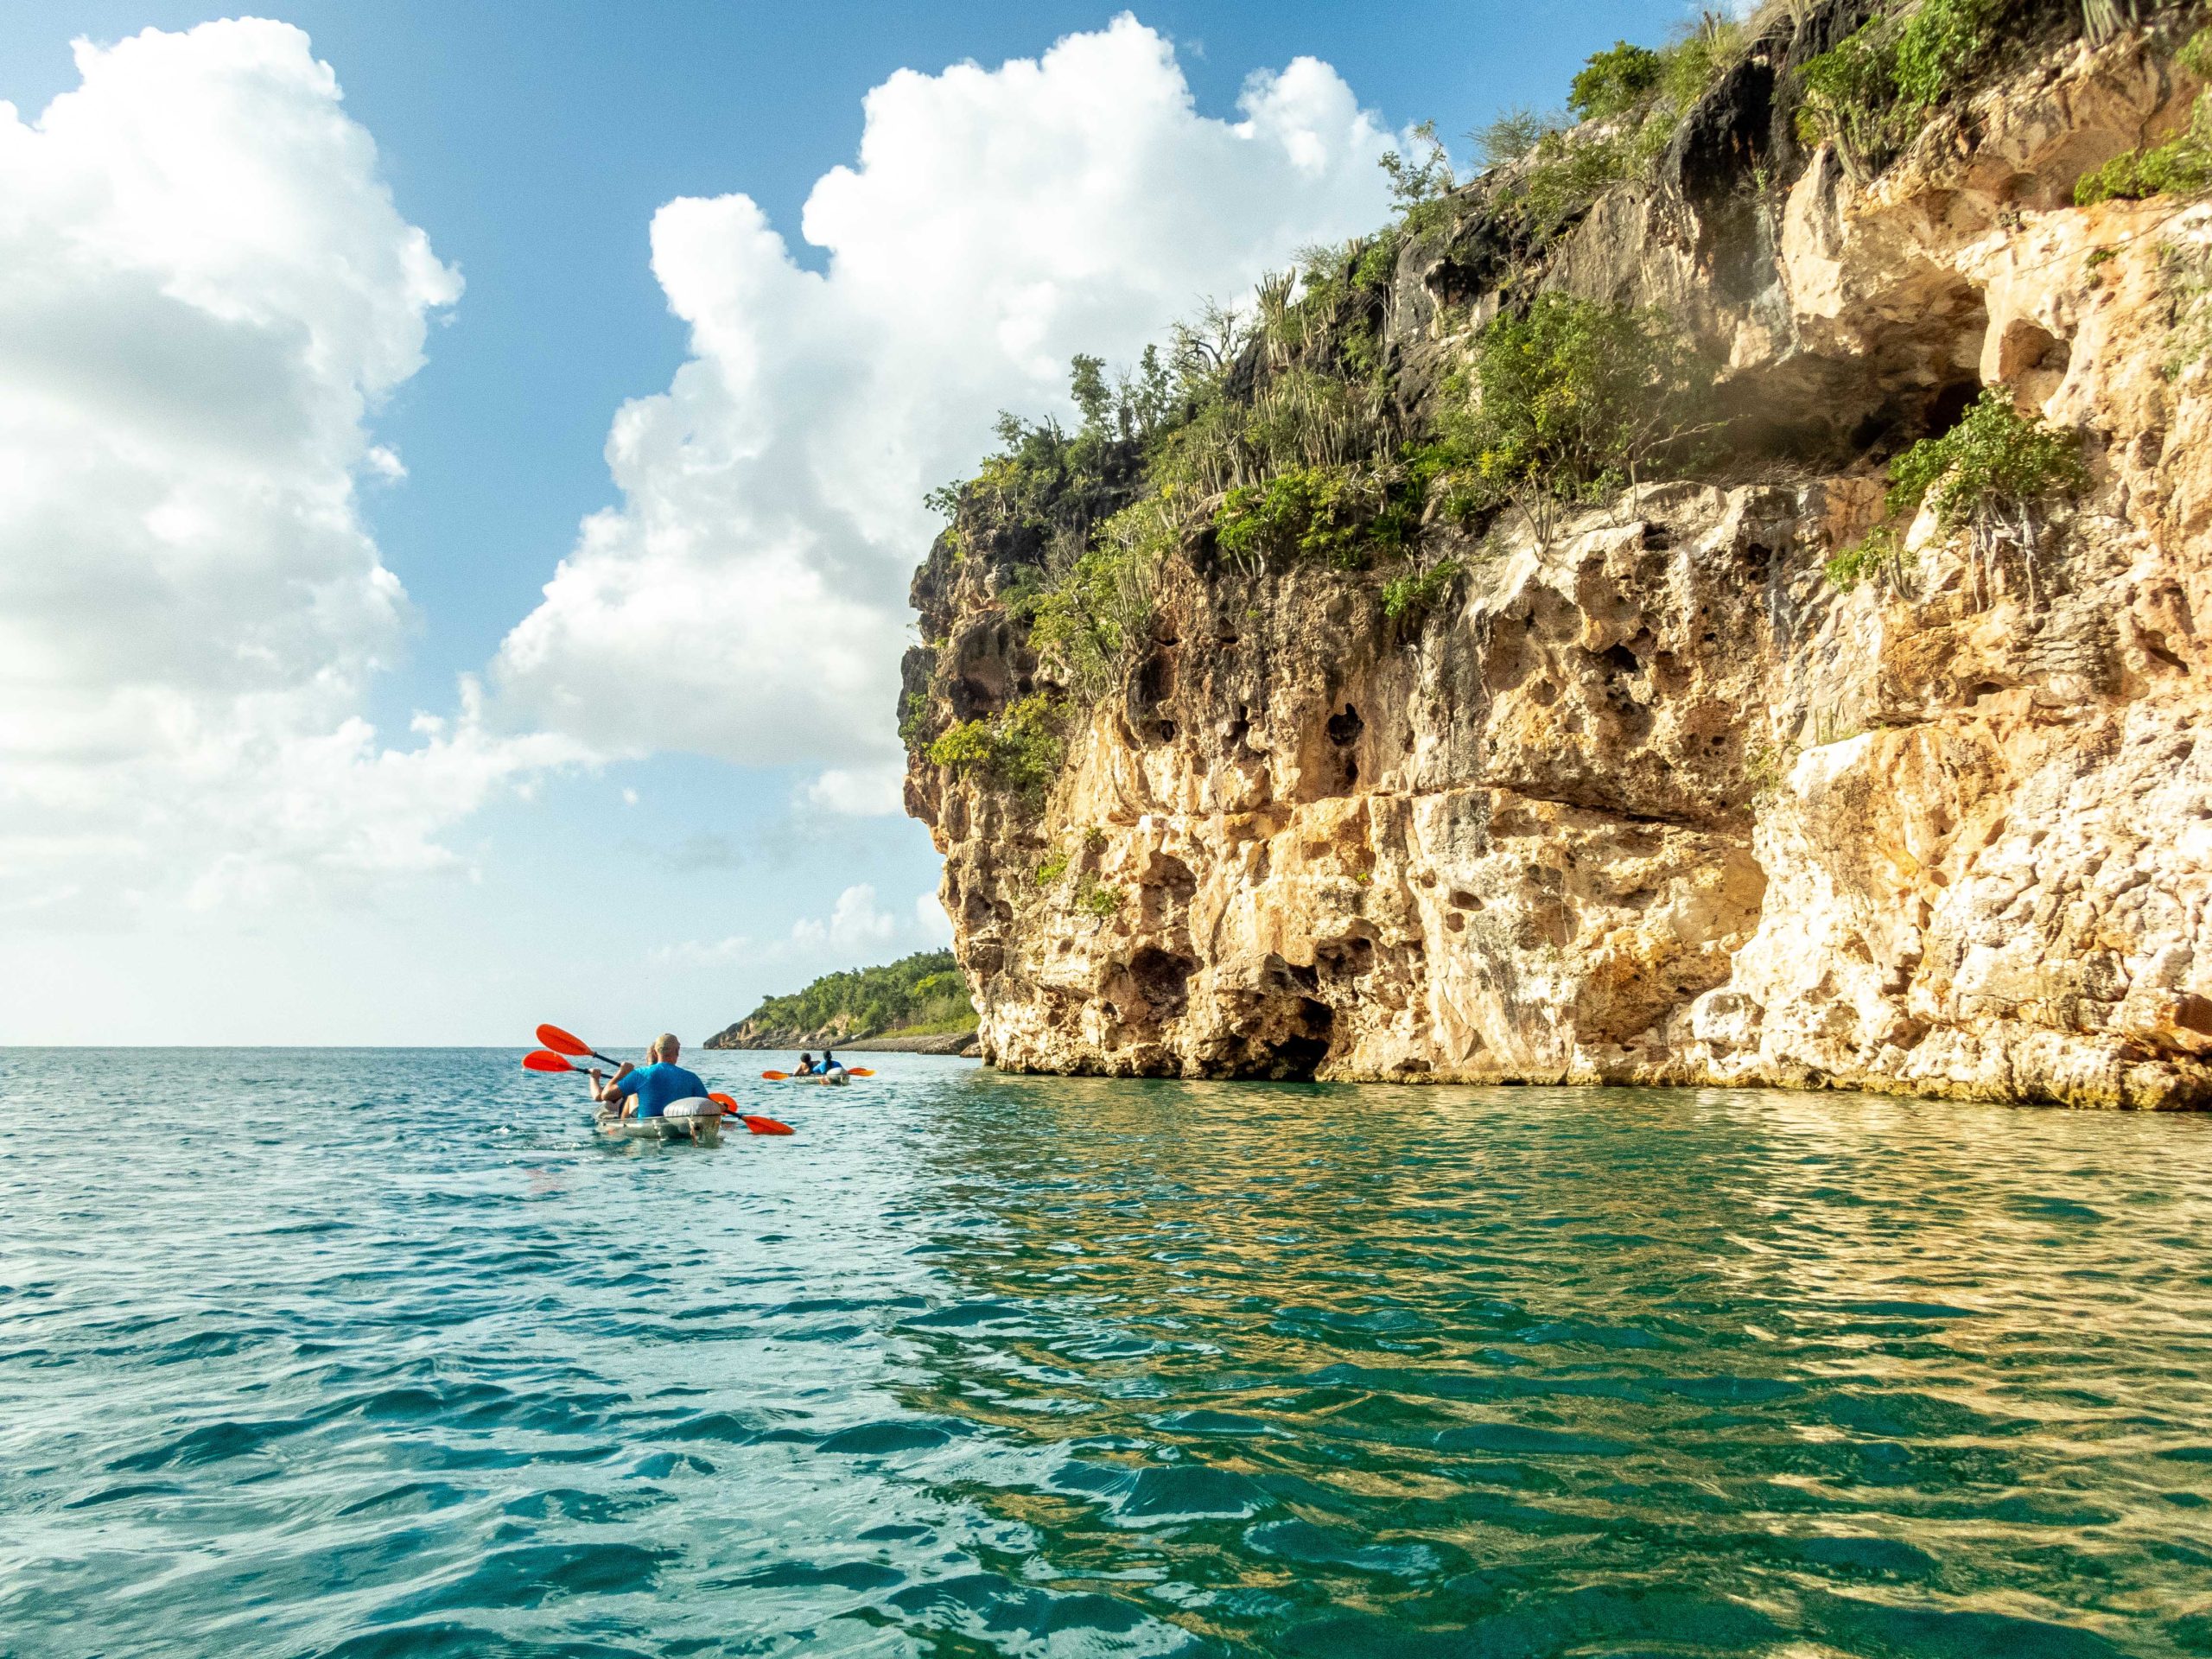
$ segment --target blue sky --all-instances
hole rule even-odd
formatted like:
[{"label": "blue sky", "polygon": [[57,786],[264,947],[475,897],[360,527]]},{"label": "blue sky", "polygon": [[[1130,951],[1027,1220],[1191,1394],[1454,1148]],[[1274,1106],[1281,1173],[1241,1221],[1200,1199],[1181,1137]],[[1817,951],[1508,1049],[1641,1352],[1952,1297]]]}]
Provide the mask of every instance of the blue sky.
[{"label": "blue sky", "polygon": [[[404,478],[362,481],[359,525],[412,602],[397,647],[376,646],[349,709],[398,746],[418,710],[454,719],[456,675],[486,674],[570,550],[585,515],[614,510],[624,570],[642,568],[652,515],[619,489],[603,454],[618,409],[669,391],[693,345],[651,262],[654,215],[675,198],[747,195],[804,268],[824,271],[829,256],[800,238],[801,208],[826,172],[856,162],[866,95],[899,73],[1038,57],[1065,35],[1106,29],[1114,11],[1066,4],[844,6],[381,2],[263,7],[304,32],[344,89],[342,117],[375,142],[374,180],[466,289],[452,304],[416,295],[422,363],[372,402],[360,433],[401,459]],[[588,1027],[614,1042],[664,1025],[695,1038],[817,971],[928,944],[914,902],[937,879],[925,833],[902,817],[836,812],[798,799],[825,766],[862,765],[822,723],[866,719],[867,702],[763,718],[816,734],[783,745],[660,734],[700,694],[686,690],[617,729],[585,719],[573,734],[597,752],[575,765],[522,760],[427,833],[448,861],[327,883],[244,881],[251,894],[168,904],[162,886],[193,858],[240,864],[182,804],[135,842],[170,853],[143,881],[98,851],[101,818],[38,812],[54,893],[25,887],[0,942],[0,1041],[518,1041],[539,1018]],[[1456,135],[1511,103],[1553,104],[1581,58],[1618,35],[1656,41],[1683,12],[1667,0],[1568,5],[1154,5],[1135,17],[1168,40],[1201,118],[1234,122],[1248,76],[1311,55],[1329,66],[1386,132],[1426,118]],[[0,11],[0,92],[27,122],[79,82],[72,38],[102,43],[238,14],[204,5],[49,3]],[[558,673],[493,675],[494,721],[518,732],[601,684],[583,659]],[[1196,295],[1150,294],[1139,281],[1093,308],[1110,352],[1157,329]],[[727,217],[700,219],[690,280],[709,306],[753,307],[759,289],[716,289],[715,262],[745,230]],[[1340,232],[1357,219],[1372,159],[1351,135],[1338,181],[1313,193],[1316,230]],[[584,601],[547,620],[553,653],[588,659],[599,614]],[[1193,137],[1179,199],[1211,219],[1205,157],[1215,134]],[[980,451],[989,409],[952,401],[953,454]],[[660,675],[650,640],[607,669],[621,689]],[[840,582],[885,588],[891,566],[839,560]],[[1252,260],[1291,229],[1288,211],[1252,230]],[[848,209],[849,222],[898,209],[887,185]],[[798,363],[785,387],[855,371],[831,351],[817,376]],[[716,642],[695,635],[668,648],[690,671]],[[696,474],[705,417],[694,409],[680,437]],[[841,896],[864,882],[874,904],[834,925]],[[58,772],[48,799],[93,800]],[[254,785],[238,779],[211,785],[235,805]],[[738,695],[710,718],[742,721],[751,703]],[[862,442],[849,463],[863,484],[874,462]],[[816,415],[767,402],[771,423]],[[890,615],[897,593],[859,595]],[[87,901],[111,886],[130,902]]]}]

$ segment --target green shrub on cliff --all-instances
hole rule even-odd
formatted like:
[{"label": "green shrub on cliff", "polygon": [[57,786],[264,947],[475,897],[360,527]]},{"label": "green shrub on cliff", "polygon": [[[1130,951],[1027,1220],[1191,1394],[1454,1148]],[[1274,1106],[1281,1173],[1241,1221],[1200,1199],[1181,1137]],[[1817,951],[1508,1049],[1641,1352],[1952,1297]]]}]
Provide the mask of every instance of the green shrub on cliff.
[{"label": "green shrub on cliff", "polygon": [[2143,200],[2160,194],[2193,193],[2212,184],[2212,122],[2200,100],[2200,111],[2190,129],[2163,146],[2126,152],[2079,179],[2074,195],[2076,205],[2085,207],[2109,200]]},{"label": "green shrub on cliff", "polygon": [[1896,42],[1885,18],[1878,16],[1825,54],[1808,60],[1799,72],[1803,99],[1796,118],[1800,138],[1811,144],[1831,140],[1854,171],[1865,174],[1886,157],[1893,141],[1892,110],[1897,95]]},{"label": "green shrub on cliff", "polygon": [[1568,124],[1564,115],[1520,105],[1501,111],[1491,121],[1467,134],[1479,161],[1490,168],[1522,159],[1546,138],[1566,130]]},{"label": "green shrub on cliff", "polygon": [[1572,80],[1567,104],[1575,115],[1584,120],[1604,120],[1630,110],[1660,87],[1665,66],[1658,52],[1618,40],[1612,48],[1592,54]]},{"label": "green shrub on cliff", "polygon": [[1799,71],[1802,99],[1797,118],[1800,136],[1809,143],[1832,139],[1853,169],[1862,175],[1878,169],[1917,132],[1928,111],[1959,91],[1978,62],[2003,35],[1999,27],[2000,0],[1925,0],[1904,15],[1880,12],[1833,49],[1808,61]]},{"label": "green shrub on cliff", "polygon": [[1392,201],[1398,216],[1398,228],[1405,234],[1421,235],[1448,222],[1450,212],[1447,198],[1458,183],[1447,154],[1436,135],[1433,121],[1424,121],[1411,130],[1411,142],[1403,151],[1395,149],[1383,155],[1380,163],[1389,181]]},{"label": "green shrub on cliff", "polygon": [[1180,493],[1171,486],[1125,508],[1098,528],[1089,548],[1042,590],[1035,604],[1031,644],[1080,696],[1095,696],[1109,683],[1143,631],[1152,612],[1158,569],[1180,533],[1180,514],[1175,505]]},{"label": "green shrub on cliff", "polygon": [[1905,520],[1930,501],[1941,529],[1950,531],[1971,524],[1986,528],[2002,518],[2033,512],[2053,501],[2078,493],[2089,481],[2079,455],[2079,436],[2020,415],[2008,393],[1995,388],[1986,390],[1951,431],[1917,444],[1891,463],[1888,506],[1894,519]]},{"label": "green shrub on cliff", "polygon": [[1548,538],[1554,501],[1587,501],[1640,480],[1700,429],[1693,393],[1698,379],[1694,357],[1679,329],[1655,313],[1551,292],[1539,296],[1524,313],[1501,315],[1478,338],[1472,361],[1472,406],[1447,410],[1439,422],[1440,440],[1447,455],[1463,461],[1472,488],[1520,507],[1540,538]]},{"label": "green shrub on cliff", "polygon": [[1041,803],[1064,759],[1068,711],[1065,703],[1046,693],[1038,693],[1013,703],[994,719],[974,719],[955,726],[932,742],[926,754],[931,764],[949,768],[962,776],[980,776],[991,785],[1035,804]]},{"label": "green shrub on cliff", "polygon": [[1863,581],[1878,581],[1894,591],[1902,591],[1917,563],[1916,557],[1904,550],[1903,539],[1893,524],[1877,525],[1858,543],[1840,550],[1823,563],[1823,571],[1828,582],[1840,590],[1848,592]]},{"label": "green shrub on cliff", "polygon": [[1898,32],[1896,48],[1896,79],[1898,94],[1908,110],[1922,111],[1936,105],[1962,83],[1971,68],[1994,41],[2000,0],[1924,0]]},{"label": "green shrub on cliff", "polygon": [[1444,600],[1465,569],[1458,559],[1446,558],[1418,572],[1407,572],[1386,581],[1382,590],[1383,611],[1389,619],[1418,621]]},{"label": "green shrub on cliff", "polygon": [[1525,198],[1535,230],[1543,235],[1557,231],[1586,210],[1605,191],[1631,175],[1633,157],[1630,141],[1622,136],[1601,134],[1552,134],[1539,143],[1525,183]]},{"label": "green shrub on cliff", "polygon": [[1370,467],[1290,467],[1259,484],[1230,490],[1212,516],[1217,544],[1222,552],[1255,569],[1271,558],[1305,557],[1344,571],[1364,568],[1376,553],[1402,546],[1414,526],[1416,514],[1393,487],[1397,481],[1388,470]]},{"label": "green shrub on cliff", "polygon": [[1645,170],[1666,147],[1681,118],[1741,55],[1747,32],[1741,22],[1723,12],[1707,10],[1681,29],[1666,47],[1657,51],[1623,41],[1591,57],[1572,82],[1568,106],[1588,127],[1572,132],[1562,123],[1522,111],[1510,111],[1474,136],[1481,152],[1493,162],[1534,155],[1525,181],[1525,195],[1536,232],[1552,234],[1581,213],[1608,188]]},{"label": "green shrub on cliff", "polygon": [[1095,879],[1086,876],[1079,883],[1076,900],[1077,908],[1103,921],[1118,913],[1126,899],[1125,891],[1119,887],[1097,882]]},{"label": "green shrub on cliff", "polygon": [[[2141,200],[2159,194],[2193,193],[2212,186],[2212,91],[2199,95],[2193,106],[2189,127],[2163,145],[2126,151],[2080,178],[2073,197],[2080,207],[2113,199]],[[2177,61],[2190,72],[2202,79],[2212,79],[2212,28],[2198,31],[2180,51]]]},{"label": "green shrub on cliff", "polygon": [[1661,89],[1663,100],[1675,113],[1686,112],[1703,96],[1718,79],[1743,56],[1749,33],[1745,22],[1729,14],[1707,8],[1679,30],[1675,39],[1661,50]]},{"label": "green shrub on cliff", "polygon": [[1903,592],[1918,562],[1904,544],[1904,530],[1925,505],[1932,507],[1939,531],[1972,530],[1978,568],[1993,558],[1999,541],[2008,541],[2025,556],[2031,594],[2039,517],[2055,503],[2079,494],[2090,482],[2079,454],[2079,435],[2021,415],[2008,394],[1995,388],[1986,391],[1952,430],[1917,443],[1891,463],[1886,522],[1826,562],[1824,571],[1831,584],[1847,591],[1862,580],[1875,579]]},{"label": "green shrub on cliff", "polygon": [[[1550,236],[1577,218],[1612,186],[1646,172],[1670,141],[1681,118],[1741,54],[1745,30],[1738,22],[1708,10],[1660,52],[1618,42],[1613,49],[1593,55],[1574,81],[1569,105],[1592,125],[1573,132],[1553,124],[1536,129],[1520,153],[1534,156],[1523,184],[1532,228],[1539,236]],[[1500,132],[1501,141],[1516,140],[1525,126]]]}]

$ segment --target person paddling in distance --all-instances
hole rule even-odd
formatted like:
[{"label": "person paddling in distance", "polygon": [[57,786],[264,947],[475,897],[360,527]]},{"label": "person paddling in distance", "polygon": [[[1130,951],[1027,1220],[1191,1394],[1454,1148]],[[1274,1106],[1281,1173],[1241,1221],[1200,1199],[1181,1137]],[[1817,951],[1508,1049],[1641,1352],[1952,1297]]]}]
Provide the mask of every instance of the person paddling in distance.
[{"label": "person paddling in distance", "polygon": [[682,1049],[678,1039],[665,1033],[656,1039],[648,1049],[648,1064],[641,1069],[623,1062],[610,1079],[595,1068],[589,1072],[594,1102],[619,1108],[618,1116],[644,1120],[661,1116],[672,1103],[707,1096],[709,1088],[697,1075],[677,1064]]},{"label": "person paddling in distance", "polygon": [[817,1068],[811,1052],[802,1052],[793,1075],[799,1076],[813,1075]]}]

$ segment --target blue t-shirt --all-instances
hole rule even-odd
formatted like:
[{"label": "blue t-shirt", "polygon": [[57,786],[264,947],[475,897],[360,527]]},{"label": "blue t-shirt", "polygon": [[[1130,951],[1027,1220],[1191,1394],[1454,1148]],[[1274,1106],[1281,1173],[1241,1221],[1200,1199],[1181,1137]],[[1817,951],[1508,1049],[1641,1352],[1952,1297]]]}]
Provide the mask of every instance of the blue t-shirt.
[{"label": "blue t-shirt", "polygon": [[638,1104],[636,1116],[642,1119],[658,1117],[674,1102],[708,1096],[709,1089],[702,1080],[686,1068],[666,1063],[655,1063],[632,1071],[615,1085],[624,1095],[636,1098]]}]

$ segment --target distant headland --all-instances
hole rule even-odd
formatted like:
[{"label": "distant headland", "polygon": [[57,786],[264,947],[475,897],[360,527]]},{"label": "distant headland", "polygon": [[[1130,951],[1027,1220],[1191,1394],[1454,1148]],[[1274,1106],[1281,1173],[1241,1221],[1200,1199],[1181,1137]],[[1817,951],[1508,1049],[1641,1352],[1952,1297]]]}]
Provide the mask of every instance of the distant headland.
[{"label": "distant headland", "polygon": [[950,950],[916,953],[890,964],[829,974],[796,993],[766,998],[751,1014],[706,1040],[708,1049],[790,1049],[828,1045],[851,1050],[959,1054],[975,1052],[977,1017],[956,960]]}]

